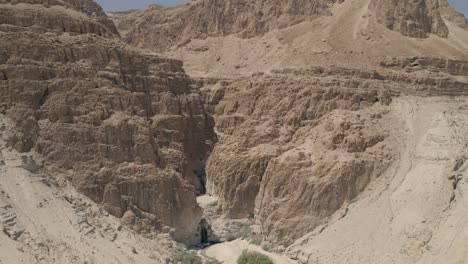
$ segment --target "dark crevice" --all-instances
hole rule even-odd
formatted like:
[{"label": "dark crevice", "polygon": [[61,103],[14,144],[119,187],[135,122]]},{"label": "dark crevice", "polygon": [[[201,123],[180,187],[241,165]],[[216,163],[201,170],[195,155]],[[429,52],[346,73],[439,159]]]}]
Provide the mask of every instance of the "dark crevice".
[{"label": "dark crevice", "polygon": [[198,235],[200,239],[198,245],[195,245],[195,247],[203,249],[212,245],[220,243],[219,239],[213,236],[213,232],[211,228],[211,226],[205,218],[202,218],[199,224],[197,237]]},{"label": "dark crevice", "polygon": [[121,70],[121,76],[124,86],[127,87],[128,83],[127,78],[125,73]]},{"label": "dark crevice", "polygon": [[49,88],[46,88],[39,102],[39,107],[43,106],[49,95]]},{"label": "dark crevice", "polygon": [[65,32],[67,31],[65,25],[64,21],[62,19],[62,31]]},{"label": "dark crevice", "polygon": [[151,119],[154,115],[151,103],[152,102],[151,98],[151,93],[149,92],[144,92],[144,93],[146,96],[143,102],[140,103],[142,103],[145,110],[146,116],[147,116],[147,120],[151,120]]},{"label": "dark crevice", "polygon": [[2,228],[2,232],[10,238],[11,238],[11,236],[7,231],[5,227],[3,230]]},{"label": "dark crevice", "polygon": [[148,134],[151,147],[155,157],[155,164],[157,167],[164,168],[166,166],[162,159],[161,159],[159,151],[159,148],[156,142],[155,143],[155,138],[152,132],[151,125],[152,124],[149,124],[148,129]]},{"label": "dark crevice", "polygon": [[209,242],[208,239],[208,232],[206,228],[207,227],[201,226],[200,234],[201,240],[201,241],[202,246],[203,244],[207,244]]},{"label": "dark crevice", "polygon": [[196,176],[200,186],[197,191],[197,195],[202,195],[206,194],[206,173],[205,164],[201,164],[201,166],[197,169],[193,171]]}]

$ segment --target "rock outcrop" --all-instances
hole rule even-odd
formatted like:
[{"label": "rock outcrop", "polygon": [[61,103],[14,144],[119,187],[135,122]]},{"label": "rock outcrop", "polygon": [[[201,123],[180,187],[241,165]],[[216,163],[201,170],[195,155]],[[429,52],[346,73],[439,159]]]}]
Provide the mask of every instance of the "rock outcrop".
[{"label": "rock outcrop", "polygon": [[384,67],[399,70],[404,70],[405,72],[428,71],[439,73],[446,73],[450,75],[463,76],[468,76],[468,62],[460,60],[454,60],[438,58],[424,57],[393,57],[391,58],[387,58],[382,60],[380,64]]},{"label": "rock outcrop", "polygon": [[461,223],[468,218],[465,206],[467,197],[463,194],[467,187],[466,145],[459,143],[467,140],[466,96],[452,97],[435,97],[403,96],[394,100],[392,110],[399,120],[395,125],[400,127],[399,145],[401,157],[382,177],[371,184],[366,192],[344,209],[339,211],[328,223],[304,236],[287,249],[287,254],[300,263],[317,263],[317,259],[326,263],[408,263],[463,263],[466,259],[466,249],[468,249],[467,226]]},{"label": "rock outcrop", "polygon": [[34,150],[44,157],[47,170],[55,176],[65,175],[77,188],[119,218],[129,211],[137,216],[133,224],[138,231],[162,230],[165,225],[174,229],[174,239],[188,243],[197,243],[195,233],[201,217],[201,211],[196,202],[196,190],[199,183],[193,172],[201,166],[212,146],[211,142],[214,137],[212,117],[205,112],[201,96],[198,91],[191,88],[191,80],[184,72],[180,61],[165,58],[136,51],[122,43],[113,24],[94,1],[31,1],[0,1],[0,78],[2,110],[15,122],[18,130],[8,141],[11,146],[23,152]]},{"label": "rock outcrop", "polygon": [[[468,86],[453,79],[450,75],[466,76],[465,62],[431,58],[399,58],[382,60],[382,66],[399,73],[384,73],[338,68],[321,68],[276,70],[268,74],[261,73],[236,80],[225,80],[205,79],[200,82],[208,110],[214,114],[220,139],[207,163],[208,194],[218,197],[218,204],[222,214],[229,219],[251,219],[255,224],[255,233],[261,234],[267,240],[287,246],[306,233],[322,225],[326,225],[332,215],[350,203],[364,191],[371,182],[383,175],[394,162],[400,159],[398,118],[389,105],[402,94],[422,96],[445,95],[461,96],[467,94]],[[425,71],[438,72],[437,77],[420,77]]]},{"label": "rock outcrop", "polygon": [[[343,0],[315,0],[311,1],[297,0],[280,1],[276,0],[258,1],[245,0],[239,1],[196,0],[176,7],[163,7],[155,4],[143,11],[132,11],[111,13],[110,17],[114,20],[125,41],[136,46],[162,52],[174,47],[179,47],[187,44],[193,39],[204,39],[208,37],[221,37],[235,34],[242,38],[248,38],[260,36],[275,29],[281,29],[307,21],[314,21],[317,17],[336,15],[332,13],[333,5],[343,3]],[[377,22],[392,30],[400,32],[402,35],[417,38],[427,38],[431,33],[446,38],[450,32],[441,16],[455,20],[461,25],[467,23],[448,4],[447,0],[375,0],[367,3]]]},{"label": "rock outcrop", "polygon": [[[22,158],[21,170],[12,170],[12,162],[21,160],[13,150],[4,151],[12,161],[0,168],[8,171],[9,184],[0,187],[15,190],[26,181],[14,180],[15,171],[50,174],[60,181],[64,179],[134,231],[145,234],[160,231],[188,244],[240,237],[250,238],[265,246],[287,251],[289,255],[306,263],[313,263],[315,255],[328,253],[334,259],[336,249],[316,253],[314,235],[332,232],[326,227],[356,212],[364,212],[350,223],[345,230],[352,230],[353,224],[380,208],[355,212],[352,206],[370,194],[383,206],[388,228],[395,217],[396,228],[389,231],[384,226],[379,243],[393,230],[398,230],[397,243],[388,259],[401,255],[412,260],[422,260],[422,250],[431,240],[430,230],[440,226],[456,196],[451,196],[464,176],[465,158],[444,148],[444,144],[465,146],[465,99],[450,107],[453,118],[445,116],[449,103],[430,103],[429,97],[463,98],[468,95],[467,35],[462,28],[444,22],[449,14],[445,0],[348,0],[228,1],[198,0],[171,9],[153,5],[149,10],[110,14],[120,32],[93,0],[0,0],[0,110],[15,126],[14,132],[4,131],[8,146],[20,152],[34,152]],[[14,238],[29,227],[19,221],[16,225],[4,224],[11,218],[24,219],[19,206],[2,194],[0,224],[7,226],[6,234]],[[80,237],[96,232],[115,240],[115,228],[102,228],[85,214],[72,212]],[[189,65],[200,77],[193,79],[185,73],[181,61],[163,57],[129,46],[120,39],[120,34],[127,43],[188,58]],[[429,160],[420,164],[413,179],[407,158]],[[446,166],[455,155],[458,161],[445,179]],[[431,214],[413,215],[426,198],[431,202],[421,207]],[[419,179],[426,185],[402,185],[403,180]],[[426,186],[440,187],[441,195],[423,191]],[[367,263],[376,263],[376,252],[370,247]],[[84,208],[86,204],[65,199],[61,202]],[[201,58],[209,67],[197,70],[197,59]],[[199,207],[195,196],[206,191],[211,197],[201,197]],[[419,109],[418,98],[423,98],[428,107]],[[209,70],[218,67],[226,68],[212,75]],[[427,182],[423,175],[438,171]],[[426,121],[434,122],[434,129],[429,132]],[[138,256],[138,250],[134,248],[126,250]],[[344,258],[356,250],[350,247]],[[430,120],[423,117],[426,111],[431,115]],[[417,142],[406,139],[413,134]],[[433,51],[442,56],[433,59]],[[36,163],[33,159],[36,155],[42,159]],[[380,189],[373,193],[374,184]]]},{"label": "rock outcrop", "polygon": [[402,35],[411,37],[422,38],[428,37],[428,34],[432,33],[442,37],[447,37],[449,33],[448,29],[441,16],[440,9],[440,3],[443,3],[444,6],[448,6],[447,0],[378,0],[371,2],[371,6],[375,11],[378,21],[390,29],[400,32]]},{"label": "rock outcrop", "polygon": [[[311,230],[323,222],[335,211],[358,195],[372,179],[377,177],[391,162],[395,157],[392,132],[382,128],[382,124],[390,119],[385,110],[391,99],[389,91],[382,85],[365,83],[367,78],[379,80],[381,77],[371,72],[313,69],[309,71],[278,71],[272,76],[255,75],[251,78],[224,85],[224,95],[221,101],[215,94],[220,92],[220,83],[204,90],[209,104],[214,103],[217,128],[221,139],[208,161],[207,167],[208,181],[208,193],[218,196],[221,208],[229,218],[254,218],[261,227],[261,233],[273,240],[286,244],[291,243],[306,230]],[[354,79],[339,79],[339,75],[348,75]],[[319,76],[336,75],[334,80]],[[367,107],[375,110],[368,112]]]},{"label": "rock outcrop", "polygon": [[124,40],[134,45],[159,51],[165,50],[173,45],[182,44],[193,38],[202,38],[238,34],[242,37],[251,37],[260,35],[274,29],[282,28],[315,18],[321,15],[331,15],[329,6],[334,3],[339,3],[344,0],[289,0],[285,1],[277,0],[255,1],[248,0],[234,1],[198,0],[173,8],[164,8],[154,4],[144,11],[114,13],[110,15],[116,22],[123,35]]},{"label": "rock outcrop", "polygon": [[447,1],[441,0],[440,2],[439,0],[440,9],[441,7],[440,11],[442,18],[457,24],[459,26],[465,29],[468,29],[468,21],[465,17],[464,14],[457,11],[453,8],[451,7]]}]

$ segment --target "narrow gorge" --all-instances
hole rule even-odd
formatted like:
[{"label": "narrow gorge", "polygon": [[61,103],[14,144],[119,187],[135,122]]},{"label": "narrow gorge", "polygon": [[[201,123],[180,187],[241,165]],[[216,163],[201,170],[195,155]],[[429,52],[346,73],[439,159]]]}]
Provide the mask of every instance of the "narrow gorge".
[{"label": "narrow gorge", "polygon": [[244,250],[261,252],[277,263],[464,263],[468,258],[468,215],[466,211],[468,136],[468,26],[463,15],[452,9],[446,0],[297,0],[235,1],[193,0],[175,7],[151,5],[148,9],[106,13],[94,0],[0,0],[0,230],[0,263],[88,263],[235,263]]}]

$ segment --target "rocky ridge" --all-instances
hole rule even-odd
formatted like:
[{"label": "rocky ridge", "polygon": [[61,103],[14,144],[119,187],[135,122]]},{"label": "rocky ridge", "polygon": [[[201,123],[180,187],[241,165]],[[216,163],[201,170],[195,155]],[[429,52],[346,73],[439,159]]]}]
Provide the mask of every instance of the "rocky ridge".
[{"label": "rocky ridge", "polygon": [[411,37],[424,38],[429,36],[428,34],[432,33],[442,37],[448,37],[449,31],[441,16],[440,5],[448,7],[447,1],[431,0],[417,0],[419,1],[405,0],[392,1],[386,0],[379,0],[377,1],[372,1],[371,6],[375,11],[377,16],[377,20],[388,28],[400,32],[402,35]]},{"label": "rocky ridge", "polygon": [[266,33],[271,30],[289,26],[324,15],[330,15],[329,5],[343,0],[315,0],[311,1],[297,0],[277,1],[279,0],[255,1],[244,0],[236,1],[195,0],[175,8],[165,8],[154,4],[144,11],[114,13],[110,15],[116,21],[125,41],[139,47],[160,51],[164,51],[174,45],[181,44],[189,41],[193,38],[204,38],[216,36],[225,36],[233,34],[238,34],[243,37],[251,37]]},{"label": "rocky ridge", "polygon": [[[312,21],[321,16],[332,16],[332,5],[344,3],[342,0],[318,0],[310,1],[296,0],[280,1],[276,0],[260,1],[227,1],[199,0],[189,2],[183,5],[171,8],[154,5],[143,11],[134,11],[111,13],[110,17],[115,21],[125,41],[136,46],[160,52],[165,51],[174,46],[186,45],[193,39],[205,39],[209,37],[221,37],[235,34],[243,38],[249,38],[259,36],[276,29],[281,29],[307,21]],[[417,38],[427,38],[431,34],[446,38],[450,32],[441,15],[465,25],[465,20],[459,18],[459,14],[451,8],[446,0],[420,0],[416,1],[402,0],[397,1],[385,0],[369,1],[369,9],[375,13],[377,22],[392,30],[400,32],[402,35]]]}]

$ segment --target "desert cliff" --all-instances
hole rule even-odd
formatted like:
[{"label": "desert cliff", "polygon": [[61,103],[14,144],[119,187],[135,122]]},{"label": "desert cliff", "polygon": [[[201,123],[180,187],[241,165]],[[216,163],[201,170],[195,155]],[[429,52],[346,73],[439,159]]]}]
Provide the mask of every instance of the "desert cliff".
[{"label": "desert cliff", "polygon": [[[106,14],[95,1],[49,0],[0,1],[0,129],[0,180],[0,263],[179,263],[187,255],[205,261],[235,262],[243,247],[266,253],[278,263],[464,263],[468,252],[466,200],[467,164],[468,33],[466,19],[443,0],[342,0],[234,1],[195,0],[176,7],[151,6],[145,10]],[[199,251],[188,253],[187,247],[199,245]],[[207,249],[202,247],[221,242]]]}]

